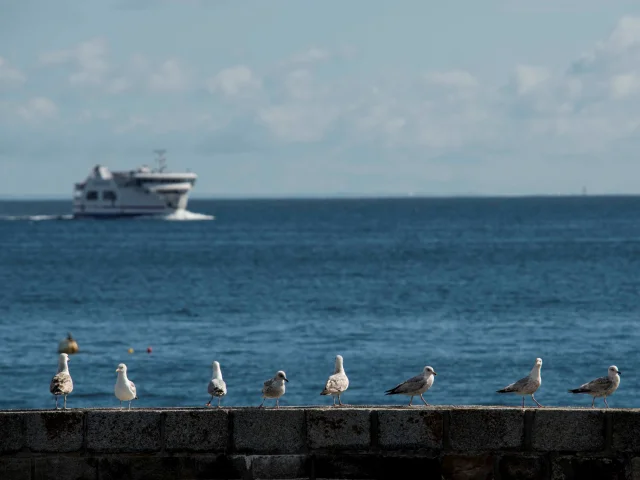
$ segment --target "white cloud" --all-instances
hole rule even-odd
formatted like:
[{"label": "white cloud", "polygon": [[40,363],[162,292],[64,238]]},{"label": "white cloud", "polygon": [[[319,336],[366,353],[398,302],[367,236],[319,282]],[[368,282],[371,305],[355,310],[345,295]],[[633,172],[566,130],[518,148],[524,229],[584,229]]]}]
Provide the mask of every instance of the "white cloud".
[{"label": "white cloud", "polygon": [[318,91],[314,88],[312,75],[308,70],[299,69],[287,74],[284,80],[284,86],[287,92],[290,97],[298,100],[309,99]]},{"label": "white cloud", "polygon": [[51,100],[45,97],[33,97],[25,103],[17,108],[16,112],[18,116],[28,121],[36,121],[49,119],[54,117],[58,114],[58,109],[55,103]]},{"label": "white cloud", "polygon": [[106,41],[101,38],[95,38],[88,41],[80,43],[74,48],[49,52],[45,53],[40,56],[40,63],[45,66],[68,65],[73,65],[76,69],[69,77],[69,82],[74,85],[101,85],[109,71],[109,64],[106,57],[108,52]]},{"label": "white cloud", "polygon": [[261,81],[253,72],[250,68],[244,65],[237,65],[221,71],[207,81],[206,86],[211,93],[221,92],[225,95],[231,97],[254,91],[261,88]]},{"label": "white cloud", "polygon": [[451,71],[436,72],[432,72],[426,75],[425,77],[428,82],[437,85],[458,88],[469,88],[478,86],[478,81],[473,75],[466,71],[462,70],[449,70]]},{"label": "white cloud", "polygon": [[606,44],[604,44],[605,48],[609,48],[615,51],[619,51],[626,50],[630,48],[640,46],[640,17],[625,16],[618,21],[617,25],[607,40]]},{"label": "white cloud", "polygon": [[317,62],[329,59],[331,55],[327,50],[322,49],[314,47],[312,47],[307,50],[293,55],[290,60],[293,63],[310,63]]},{"label": "white cloud", "polygon": [[548,69],[544,67],[525,65],[519,65],[515,67],[514,75],[515,87],[518,95],[524,95],[530,93],[540,87],[551,78],[551,73]]},{"label": "white cloud", "polygon": [[159,70],[151,74],[149,81],[150,88],[154,91],[182,91],[187,88],[189,81],[189,75],[176,59],[169,59],[160,66]]},{"label": "white cloud", "polygon": [[0,56],[0,86],[5,85],[12,86],[19,85],[23,84],[26,80],[26,76],[18,69],[10,65],[7,60]]},{"label": "white cloud", "polygon": [[640,76],[635,73],[616,75],[611,78],[611,94],[614,99],[621,99],[633,95],[639,91],[640,91]]},{"label": "white cloud", "polygon": [[313,142],[321,140],[328,131],[333,123],[340,116],[340,108],[334,105],[302,104],[289,104],[277,105],[261,109],[258,113],[258,119],[278,139],[287,142]]},{"label": "white cloud", "polygon": [[130,89],[132,85],[130,80],[123,76],[119,76],[121,77],[117,77],[110,81],[106,87],[106,92],[116,94],[122,93]]},{"label": "white cloud", "polygon": [[137,115],[131,115],[122,123],[116,125],[114,129],[114,133],[121,134],[130,132],[139,128],[147,126],[150,124],[149,120],[145,117]]}]

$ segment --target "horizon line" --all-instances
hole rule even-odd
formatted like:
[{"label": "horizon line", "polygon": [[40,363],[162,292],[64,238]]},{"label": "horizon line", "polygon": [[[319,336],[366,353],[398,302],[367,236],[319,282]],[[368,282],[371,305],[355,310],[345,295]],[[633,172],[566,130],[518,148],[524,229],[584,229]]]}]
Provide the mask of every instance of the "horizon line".
[{"label": "horizon line", "polygon": [[[556,198],[577,197],[633,197],[640,196],[640,193],[594,193],[590,194],[576,193],[527,193],[519,194],[507,193],[503,194],[497,193],[486,194],[476,193],[422,194],[378,193],[361,193],[335,193],[321,194],[289,194],[277,195],[257,194],[201,195],[194,195],[189,197],[190,201],[206,200],[210,201],[215,200],[322,200],[359,199],[458,199],[464,198],[468,199],[479,198],[489,199],[496,198],[533,198],[552,197]],[[0,201],[66,201],[73,202],[68,196],[44,194],[46,195],[0,195]]]}]

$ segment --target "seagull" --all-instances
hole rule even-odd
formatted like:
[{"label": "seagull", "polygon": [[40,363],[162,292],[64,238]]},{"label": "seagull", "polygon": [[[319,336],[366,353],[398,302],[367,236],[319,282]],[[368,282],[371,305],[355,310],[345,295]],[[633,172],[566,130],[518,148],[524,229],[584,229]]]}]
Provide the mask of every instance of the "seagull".
[{"label": "seagull", "polygon": [[598,397],[602,397],[607,408],[609,408],[606,398],[607,396],[611,396],[617,389],[620,383],[620,375],[621,373],[615,365],[613,365],[608,368],[608,375],[604,377],[601,377],[584,384],[577,388],[568,391],[575,394],[584,393],[591,395],[593,397],[592,404],[592,408],[594,408],[595,398]]},{"label": "seagull", "polygon": [[263,407],[266,398],[276,398],[276,408],[279,409],[279,399],[285,392],[285,382],[289,381],[286,377],[285,371],[278,371],[274,377],[264,382],[262,391],[263,399],[262,403],[260,404],[259,408]]},{"label": "seagull", "polygon": [[211,406],[211,402],[214,397],[218,397],[218,408],[220,408],[221,397],[226,395],[227,391],[226,383],[224,381],[221,373],[220,364],[217,360],[212,363],[213,371],[213,375],[211,380],[208,386],[208,393],[212,396],[206,406]]},{"label": "seagull", "polygon": [[540,372],[542,364],[542,359],[537,357],[535,363],[528,376],[521,379],[516,382],[509,385],[502,389],[497,391],[497,393],[513,393],[518,395],[522,395],[522,408],[524,408],[525,396],[530,394],[533,400],[539,407],[543,406],[534,398],[534,394],[541,385],[541,376]]},{"label": "seagull", "polygon": [[127,378],[127,367],[124,363],[120,363],[115,371],[119,374],[115,385],[115,395],[120,401],[120,405],[122,408],[122,401],[128,401],[129,405],[128,409],[130,410],[131,406],[131,401],[138,398],[136,392],[136,387],[134,383]]},{"label": "seagull", "polygon": [[431,366],[425,366],[422,373],[409,379],[384,393],[387,395],[402,394],[412,397],[410,399],[409,406],[412,405],[413,396],[419,395],[424,404],[429,407],[429,405],[424,399],[422,394],[428,390],[433,384],[436,373]]},{"label": "seagull", "polygon": [[336,356],[334,374],[329,377],[327,381],[324,389],[319,395],[331,395],[333,399],[333,406],[336,406],[336,395],[340,406],[343,405],[340,398],[341,394],[349,387],[349,380],[344,370],[343,363],[343,358],[340,354]]},{"label": "seagull", "polygon": [[55,396],[56,406],[56,411],[58,408],[58,396],[63,395],[64,399],[64,404],[63,408],[66,409],[66,405],[67,395],[73,391],[73,382],[69,372],[68,365],[69,357],[67,353],[61,353],[58,358],[58,367],[56,375],[52,379],[50,385],[50,392]]}]

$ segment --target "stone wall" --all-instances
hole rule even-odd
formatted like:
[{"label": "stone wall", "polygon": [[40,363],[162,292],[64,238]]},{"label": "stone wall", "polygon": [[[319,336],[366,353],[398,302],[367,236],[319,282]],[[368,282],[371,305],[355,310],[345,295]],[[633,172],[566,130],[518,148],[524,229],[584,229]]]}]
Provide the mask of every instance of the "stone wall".
[{"label": "stone wall", "polygon": [[444,407],[421,407],[266,408],[218,408],[148,409],[97,409],[56,411],[0,411],[0,480],[78,479],[284,479],[288,478],[367,479],[371,478],[474,479],[640,479],[640,411],[542,408]]}]

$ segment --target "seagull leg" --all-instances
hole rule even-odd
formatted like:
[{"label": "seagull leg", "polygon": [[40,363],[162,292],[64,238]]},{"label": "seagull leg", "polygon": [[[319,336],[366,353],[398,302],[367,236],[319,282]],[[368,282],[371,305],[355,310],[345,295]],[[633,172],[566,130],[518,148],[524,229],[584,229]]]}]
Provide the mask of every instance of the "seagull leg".
[{"label": "seagull leg", "polygon": [[523,395],[522,400],[522,407],[524,410],[525,406],[525,399]]},{"label": "seagull leg", "polygon": [[213,399],[213,395],[212,395],[210,400],[204,405],[207,406],[211,406],[211,402]]},{"label": "seagull leg", "polygon": [[595,397],[596,396],[592,397],[592,408],[595,408],[594,404],[595,402]]},{"label": "seagull leg", "polygon": [[336,407],[336,399],[334,395],[332,395],[333,407]]},{"label": "seagull leg", "polygon": [[120,408],[122,408],[122,402],[120,399]]},{"label": "seagull leg", "polygon": [[56,394],[55,399],[55,404],[56,402],[55,409],[57,410],[59,409],[58,404],[58,397]]},{"label": "seagull leg", "polygon": [[261,404],[260,404],[258,408],[262,408],[264,404],[266,397],[263,397],[263,400]]},{"label": "seagull leg", "polygon": [[341,402],[340,393],[338,396],[338,401],[340,406],[341,406],[344,404]]},{"label": "seagull leg", "polygon": [[64,404],[63,409],[67,409],[66,403],[67,397],[67,395],[64,395]]},{"label": "seagull leg", "polygon": [[609,407],[609,406],[606,399],[606,397],[605,395],[603,399],[605,404],[608,409]]},{"label": "seagull leg", "polygon": [[279,409],[279,398],[276,398],[276,409]]},{"label": "seagull leg", "polygon": [[218,408],[221,408],[221,397],[218,397]]},{"label": "seagull leg", "polygon": [[411,395],[410,399],[409,406],[412,406],[413,395],[412,397]]},{"label": "seagull leg", "polygon": [[128,409],[129,411],[131,408],[131,400],[129,400]]},{"label": "seagull leg", "polygon": [[425,400],[426,399],[424,399],[422,394],[420,394],[420,397],[423,402],[426,406],[430,406],[429,405]]},{"label": "seagull leg", "polygon": [[[538,407],[542,407],[542,405],[535,399],[533,393],[531,396],[533,400],[538,406]],[[524,396],[523,399],[524,401]]]}]

